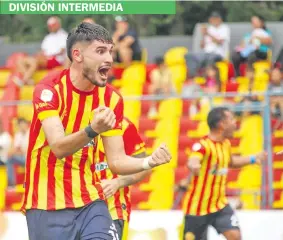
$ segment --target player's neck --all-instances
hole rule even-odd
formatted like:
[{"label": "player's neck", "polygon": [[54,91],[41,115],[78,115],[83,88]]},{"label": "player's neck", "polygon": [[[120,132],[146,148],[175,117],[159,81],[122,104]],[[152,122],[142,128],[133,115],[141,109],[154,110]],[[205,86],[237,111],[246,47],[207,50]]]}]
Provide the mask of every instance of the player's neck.
[{"label": "player's neck", "polygon": [[209,138],[214,141],[216,142],[220,142],[224,140],[223,134],[220,132],[215,131],[211,131],[209,135]]},{"label": "player's neck", "polygon": [[70,79],[74,87],[81,91],[88,92],[92,91],[95,87],[90,81],[85,78],[80,70],[78,70],[75,66],[71,66],[70,69]]}]

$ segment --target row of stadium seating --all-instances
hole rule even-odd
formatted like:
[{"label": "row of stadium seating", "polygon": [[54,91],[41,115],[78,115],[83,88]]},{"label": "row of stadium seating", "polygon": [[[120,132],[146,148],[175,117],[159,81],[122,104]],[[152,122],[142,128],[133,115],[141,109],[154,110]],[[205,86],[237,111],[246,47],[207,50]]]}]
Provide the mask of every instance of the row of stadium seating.
[{"label": "row of stadium seating", "polygon": [[[136,124],[147,145],[147,150],[149,154],[163,141],[167,144],[173,156],[172,163],[153,170],[152,176],[132,188],[132,203],[134,208],[145,209],[168,209],[172,207],[174,199],[174,185],[189,174],[186,163],[190,149],[193,143],[209,132],[205,120],[206,114],[210,107],[207,103],[202,105],[199,114],[193,117],[188,115],[188,111],[190,104],[190,100],[172,99],[160,101],[158,109],[158,116],[154,119],[150,119],[146,116],[150,106],[150,101],[126,100],[130,96],[141,96],[146,93],[150,82],[149,73],[156,66],[142,63],[136,63],[126,69],[116,68],[114,73],[117,79],[113,83],[121,92],[125,99],[125,115]],[[238,123],[239,128],[232,140],[233,153],[245,155],[263,150],[262,119],[260,115],[252,115]],[[261,168],[252,166],[239,170],[230,170],[228,176],[228,190],[240,190],[240,197],[245,209],[259,209],[259,195],[256,202],[253,195],[244,193],[249,190],[259,192],[261,187]],[[174,48],[165,53],[165,60],[173,74],[173,81],[179,94],[187,77],[184,55],[188,50],[184,48]],[[232,91],[245,92],[248,87],[248,80],[245,76],[231,80],[235,76],[230,62],[221,62],[217,64],[220,71],[221,80],[223,84],[222,91]],[[283,208],[283,171],[282,156],[273,155],[274,177],[274,202],[273,207]],[[6,209],[18,209],[23,192],[21,187],[24,180],[24,169],[16,167],[18,187],[14,190],[6,190]],[[263,61],[255,64],[255,78],[254,91],[265,91],[270,77],[266,71],[270,68],[270,63]],[[20,105],[15,108],[13,118],[22,117],[31,120],[33,109],[31,105]],[[31,100],[34,86],[24,86],[18,90],[17,99],[22,100]],[[272,141],[274,151],[282,150],[283,132],[274,130]],[[10,69],[0,69],[0,94],[7,85],[10,74]],[[37,84],[49,71],[41,70],[36,72],[33,78]],[[195,83],[204,84],[205,80],[200,77],[195,79]],[[247,129],[256,134],[247,135]],[[246,70],[242,66],[242,74]],[[275,127],[275,120],[271,125]],[[240,101],[236,97],[235,102]],[[13,124],[11,130],[13,133]]]}]

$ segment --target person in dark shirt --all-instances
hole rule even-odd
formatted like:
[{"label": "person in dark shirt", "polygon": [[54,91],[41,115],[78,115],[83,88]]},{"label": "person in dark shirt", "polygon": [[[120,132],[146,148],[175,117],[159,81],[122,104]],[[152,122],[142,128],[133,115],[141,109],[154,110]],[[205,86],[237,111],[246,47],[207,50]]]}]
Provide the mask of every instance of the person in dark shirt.
[{"label": "person in dark shirt", "polygon": [[116,27],[115,31],[113,35],[113,40],[115,44],[114,52],[115,56],[114,57],[116,62],[125,64],[125,66],[129,66],[133,60],[141,60],[141,49],[136,31],[135,30],[130,28],[129,24],[126,17],[121,16],[117,16],[115,19],[116,23]]}]

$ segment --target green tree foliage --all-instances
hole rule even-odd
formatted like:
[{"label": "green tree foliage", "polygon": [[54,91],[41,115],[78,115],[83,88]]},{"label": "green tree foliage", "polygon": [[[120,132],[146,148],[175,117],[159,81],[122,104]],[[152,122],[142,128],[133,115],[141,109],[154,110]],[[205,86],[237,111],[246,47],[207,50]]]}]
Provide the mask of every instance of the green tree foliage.
[{"label": "green tree foliage", "polygon": [[[136,28],[141,36],[166,35],[175,34],[184,35],[188,35],[192,34],[195,24],[199,22],[206,22],[211,11],[217,11],[221,13],[225,21],[230,22],[238,22],[249,21],[251,16],[255,14],[261,15],[268,21],[276,21],[283,20],[283,2],[259,1],[227,1],[223,2],[215,1],[177,1],[177,15],[142,15],[128,16],[131,25]],[[10,42],[23,42],[40,41],[47,32],[46,21],[50,16],[46,15],[0,15],[0,36],[7,36]],[[112,31],[114,28],[114,17],[110,15],[58,15],[62,20],[63,27],[68,31],[74,27],[85,17],[93,17],[97,23],[101,24]]]}]

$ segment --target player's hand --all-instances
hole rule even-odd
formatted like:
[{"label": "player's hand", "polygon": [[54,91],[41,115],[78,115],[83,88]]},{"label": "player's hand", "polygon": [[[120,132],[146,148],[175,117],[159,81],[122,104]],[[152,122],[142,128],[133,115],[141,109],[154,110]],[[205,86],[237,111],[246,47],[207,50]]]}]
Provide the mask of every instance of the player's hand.
[{"label": "player's hand", "polygon": [[206,25],[202,25],[201,27],[201,31],[203,35],[206,35],[207,33],[207,26]]},{"label": "player's hand", "polygon": [[148,163],[152,168],[163,164],[169,163],[172,158],[172,157],[166,145],[165,144],[161,144],[153,153]]},{"label": "player's hand", "polygon": [[102,179],[101,184],[103,191],[103,192],[106,198],[109,198],[113,196],[119,189],[120,188],[119,181],[116,177],[115,179],[107,180],[103,180]]},{"label": "player's hand", "polygon": [[256,163],[260,165],[262,164],[262,162],[267,160],[267,152],[262,152],[256,155]]},{"label": "player's hand", "polygon": [[113,129],[116,123],[116,117],[113,111],[109,108],[102,106],[101,108],[101,106],[94,110],[94,117],[91,123],[91,126],[93,130],[99,134],[107,131]]},{"label": "player's hand", "polygon": [[193,175],[199,175],[200,170],[201,168],[201,164],[199,160],[200,159],[191,158],[188,163],[188,167]]}]

